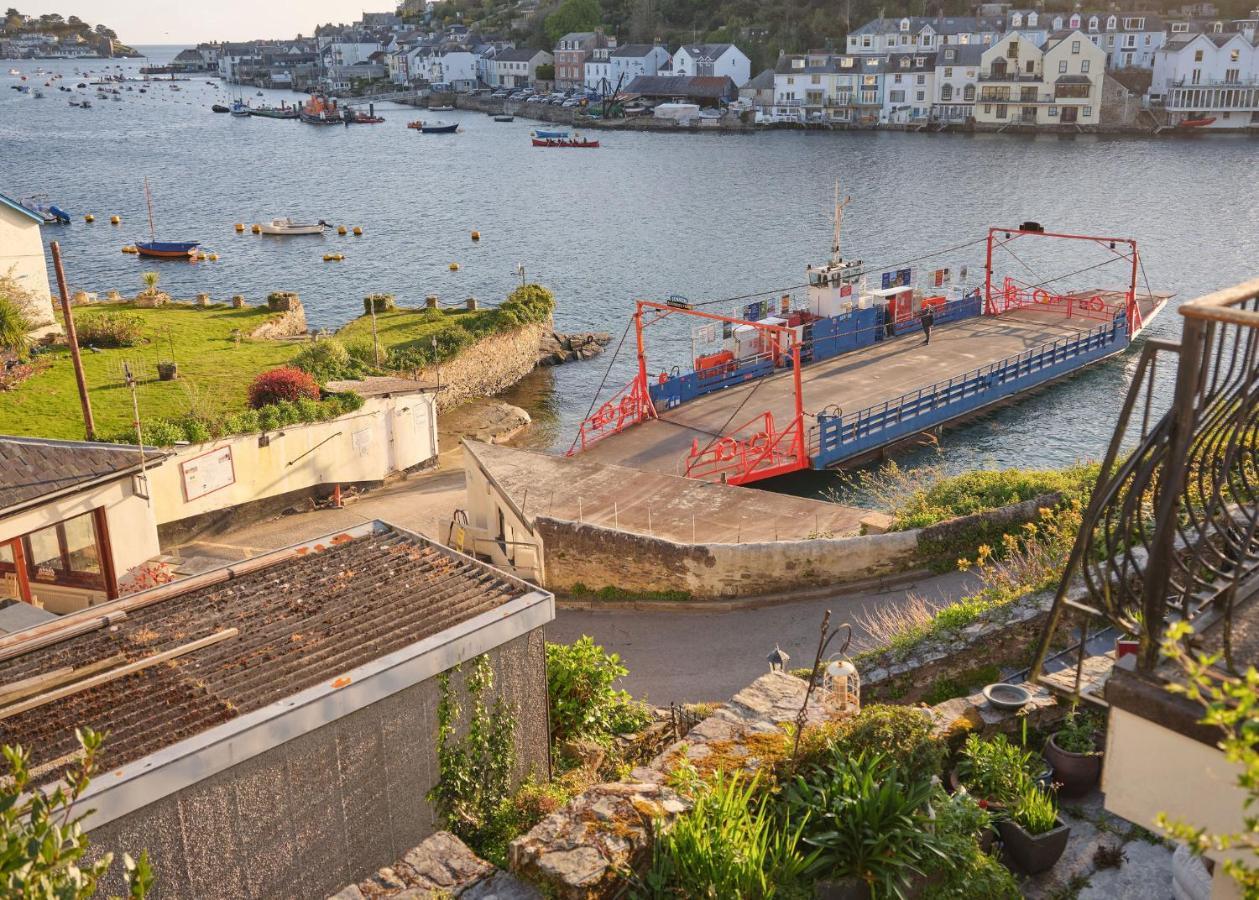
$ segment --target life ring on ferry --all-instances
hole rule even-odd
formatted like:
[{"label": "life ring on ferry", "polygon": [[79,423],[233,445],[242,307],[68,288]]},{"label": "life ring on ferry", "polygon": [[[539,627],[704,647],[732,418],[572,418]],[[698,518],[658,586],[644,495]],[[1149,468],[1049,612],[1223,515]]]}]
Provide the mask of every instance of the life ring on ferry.
[{"label": "life ring on ferry", "polygon": [[1089,309],[1096,312],[1102,312],[1105,308],[1105,303],[1099,296],[1095,296],[1087,301]]},{"label": "life ring on ferry", "polygon": [[770,446],[771,438],[768,432],[758,432],[750,437],[747,441],[748,448],[752,450],[757,450]]},{"label": "life ring on ferry", "polygon": [[638,405],[635,398],[627,396],[622,399],[619,406],[619,413],[621,417],[626,418],[635,415],[638,409]]},{"label": "life ring on ferry", "polygon": [[659,373],[658,380],[658,385],[665,385],[668,380],[668,373],[663,371]]},{"label": "life ring on ferry", "polygon": [[601,428],[605,425],[611,422],[615,415],[615,409],[611,402],[607,402],[598,410],[592,418],[592,425],[596,428]]},{"label": "life ring on ferry", "polygon": [[1033,293],[1033,302],[1044,305],[1052,302],[1052,298],[1050,294],[1043,289],[1036,289]]},{"label": "life ring on ferry", "polygon": [[736,442],[729,438],[723,438],[714,446],[714,453],[716,460],[722,462],[731,460],[735,457],[737,450],[737,446]]}]

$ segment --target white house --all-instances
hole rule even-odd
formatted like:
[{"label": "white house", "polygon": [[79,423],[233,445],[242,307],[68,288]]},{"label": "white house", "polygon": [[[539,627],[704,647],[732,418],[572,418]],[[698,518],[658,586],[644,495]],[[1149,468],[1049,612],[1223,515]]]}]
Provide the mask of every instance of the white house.
[{"label": "white house", "polygon": [[962,124],[973,117],[975,99],[978,89],[978,76],[984,47],[980,45],[951,45],[940,48],[936,55],[935,86],[935,99],[932,112],[932,119],[937,122]]},{"label": "white house", "polygon": [[542,65],[553,64],[554,57],[549,51],[529,48],[514,48],[499,51],[495,58],[495,63],[498,85],[504,88],[519,88],[531,85],[536,79],[537,68]]},{"label": "white house", "polygon": [[936,52],[891,53],[885,62],[883,99],[880,121],[896,124],[908,124],[925,122],[929,118],[935,95]]},{"label": "white house", "polygon": [[671,74],[677,76],[726,76],[731,78],[738,87],[744,84],[750,79],[750,60],[741,50],[732,44],[724,43],[683,45],[673,54]]},{"label": "white house", "polygon": [[613,49],[609,55],[611,66],[609,81],[614,89],[618,83],[627,85],[636,77],[643,75],[653,76],[659,74],[670,66],[671,58],[667,50],[660,45],[642,44],[630,44]]},{"label": "white house", "polygon": [[41,231],[42,217],[26,209],[16,201],[0,194],[0,276],[11,276],[32,298],[31,302],[23,304],[21,311],[36,334],[57,330],[51,299]]},{"label": "white house", "polygon": [[1259,50],[1239,32],[1176,36],[1156,52],[1149,95],[1150,103],[1163,106],[1172,125],[1188,119],[1215,119],[1207,127],[1218,129],[1243,128],[1259,121]]},{"label": "white house", "polygon": [[1095,125],[1100,121],[1102,89],[1105,76],[1105,53],[1082,32],[1076,30],[1052,34],[1042,51],[1019,33],[1008,34],[982,54],[978,79],[979,95],[974,108],[974,118],[978,123],[993,125]]},{"label": "white house", "polygon": [[597,47],[592,50],[584,63],[583,86],[588,89],[602,93],[608,93],[612,92],[610,48],[605,47],[601,48]]},{"label": "white house", "polygon": [[448,83],[457,91],[467,91],[476,87],[478,80],[478,66],[479,54],[465,49],[448,49],[436,51],[425,60],[426,68],[424,74],[431,83]]},{"label": "white house", "polygon": [[874,124],[882,115],[885,61],[879,57],[813,53],[781,58],[774,72],[774,95],[772,105],[760,114],[761,120],[826,122],[838,124]]}]

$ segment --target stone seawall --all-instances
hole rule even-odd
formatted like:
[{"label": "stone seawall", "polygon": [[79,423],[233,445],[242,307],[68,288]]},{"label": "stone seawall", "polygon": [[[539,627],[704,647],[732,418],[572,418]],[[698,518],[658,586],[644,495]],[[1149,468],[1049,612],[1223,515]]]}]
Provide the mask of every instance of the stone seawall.
[{"label": "stone seawall", "polygon": [[511,387],[536,368],[543,336],[552,333],[552,323],[547,321],[521,327],[509,333],[493,334],[479,340],[446,363],[421,370],[419,378],[423,381],[441,384],[445,388],[438,396],[438,410],[446,410],[472,398],[493,396]]},{"label": "stone seawall", "polygon": [[610,585],[629,594],[684,590],[697,599],[751,596],[868,579],[892,574],[914,567],[917,557],[918,531],[907,531],[875,535],[795,541],[689,544],[589,524],[539,517],[535,521],[545,549],[546,583],[551,590],[571,591],[577,584],[596,589]]}]

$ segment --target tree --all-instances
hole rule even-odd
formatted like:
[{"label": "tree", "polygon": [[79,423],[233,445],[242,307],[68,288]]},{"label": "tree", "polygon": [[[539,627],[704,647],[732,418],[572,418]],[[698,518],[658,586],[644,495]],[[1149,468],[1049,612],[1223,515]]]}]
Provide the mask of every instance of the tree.
[{"label": "tree", "polygon": [[547,36],[553,45],[566,34],[573,32],[592,31],[602,23],[602,10],[598,0],[563,0],[559,8],[545,18],[545,28]]},{"label": "tree", "polygon": [[[0,750],[9,766],[8,777],[0,780],[0,895],[8,897],[84,900],[95,895],[99,881],[112,866],[113,854],[107,853],[88,865],[80,865],[89,845],[81,824],[87,813],[72,816],[72,808],[90,784],[103,736],[86,728],[75,731],[82,751],[79,760],[68,767],[60,784],[49,794],[30,782],[30,752],[20,747],[5,745]],[[153,880],[146,852],[137,860],[124,855],[125,879],[131,900],[142,900]]]}]

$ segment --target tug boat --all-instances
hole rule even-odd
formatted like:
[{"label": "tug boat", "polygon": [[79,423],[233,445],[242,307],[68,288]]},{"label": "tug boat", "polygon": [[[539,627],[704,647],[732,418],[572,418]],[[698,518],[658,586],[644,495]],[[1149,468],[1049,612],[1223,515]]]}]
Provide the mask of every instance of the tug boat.
[{"label": "tug boat", "polygon": [[312,95],[300,110],[299,117],[303,123],[318,125],[335,125],[344,123],[342,112],[337,106],[335,100],[330,100],[320,95]]},{"label": "tug boat", "polygon": [[567,138],[563,139],[543,138],[534,137],[531,144],[535,147],[581,148],[597,148],[601,145],[598,140],[593,140],[582,138]]}]

